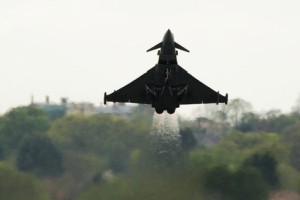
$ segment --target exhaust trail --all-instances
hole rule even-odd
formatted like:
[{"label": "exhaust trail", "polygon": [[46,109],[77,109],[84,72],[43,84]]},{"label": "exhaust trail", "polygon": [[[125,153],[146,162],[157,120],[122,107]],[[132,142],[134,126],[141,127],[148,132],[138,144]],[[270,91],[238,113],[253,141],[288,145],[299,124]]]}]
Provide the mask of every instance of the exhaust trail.
[{"label": "exhaust trail", "polygon": [[161,114],[154,113],[152,126],[151,133],[152,142],[151,147],[152,151],[157,155],[159,159],[165,161],[169,163],[175,161],[181,151],[181,139],[179,131],[180,131],[178,115],[177,114],[173,114],[171,115],[165,112]]},{"label": "exhaust trail", "polygon": [[153,116],[153,120],[151,132],[152,135],[160,136],[165,139],[168,140],[177,140],[180,138],[179,129],[180,131],[179,124],[178,116],[177,114],[173,114],[171,115],[165,112],[161,113],[163,114],[158,114],[155,112]]}]

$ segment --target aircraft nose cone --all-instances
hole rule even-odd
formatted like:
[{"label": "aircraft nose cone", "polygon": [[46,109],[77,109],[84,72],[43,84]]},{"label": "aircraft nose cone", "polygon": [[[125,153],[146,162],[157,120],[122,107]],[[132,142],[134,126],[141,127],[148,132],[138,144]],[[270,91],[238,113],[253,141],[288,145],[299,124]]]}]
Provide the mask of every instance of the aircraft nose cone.
[{"label": "aircraft nose cone", "polygon": [[168,29],[164,36],[164,41],[171,41],[175,40],[173,39],[173,35],[171,31],[169,30],[171,29]]},{"label": "aircraft nose cone", "polygon": [[169,28],[165,34],[165,36],[172,36],[172,34]]}]

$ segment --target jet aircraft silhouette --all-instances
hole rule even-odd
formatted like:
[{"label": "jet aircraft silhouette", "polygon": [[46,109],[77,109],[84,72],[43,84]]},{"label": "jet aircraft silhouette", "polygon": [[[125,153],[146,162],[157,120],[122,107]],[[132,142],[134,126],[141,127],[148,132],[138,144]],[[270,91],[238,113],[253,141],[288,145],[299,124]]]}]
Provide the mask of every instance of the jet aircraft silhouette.
[{"label": "jet aircraft silhouette", "polygon": [[147,52],[161,48],[158,52],[159,58],[158,64],[157,64],[140,77],[116,91],[108,95],[105,92],[104,97],[104,105],[107,101],[114,102],[125,102],[144,104],[150,104],[154,107],[156,112],[160,114],[166,110],[169,114],[173,114],[180,105],[191,104],[223,103],[227,104],[228,100],[228,93],[224,96],[213,90],[195,78],[177,64],[177,57],[178,53],[177,49],[188,52],[188,50],[174,41],[174,37],[170,30],[168,30],[163,37],[163,41],[149,49]]}]

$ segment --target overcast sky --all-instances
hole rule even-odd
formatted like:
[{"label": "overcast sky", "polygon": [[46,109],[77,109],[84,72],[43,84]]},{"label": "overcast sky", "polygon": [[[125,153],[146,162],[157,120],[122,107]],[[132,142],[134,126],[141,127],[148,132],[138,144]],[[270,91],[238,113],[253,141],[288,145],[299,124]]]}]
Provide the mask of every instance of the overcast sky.
[{"label": "overcast sky", "polygon": [[[174,34],[175,41],[190,50],[190,53],[179,51],[178,63],[196,78],[222,94],[228,93],[230,98],[242,98],[250,102],[257,111],[267,110],[275,108],[288,112],[295,103],[300,91],[300,0],[189,0],[185,1],[167,0],[153,0],[149,1],[137,0],[25,0],[0,0],[0,113],[4,113],[11,107],[29,104],[31,94],[36,101],[44,101],[45,96],[49,95],[51,101],[59,103],[61,97],[68,97],[70,101],[85,101],[100,105],[105,91],[109,93],[123,86],[147,71],[157,63],[158,59],[156,52],[145,53],[147,49],[160,42],[169,27]],[[191,110],[191,106],[183,106],[179,111]]]}]

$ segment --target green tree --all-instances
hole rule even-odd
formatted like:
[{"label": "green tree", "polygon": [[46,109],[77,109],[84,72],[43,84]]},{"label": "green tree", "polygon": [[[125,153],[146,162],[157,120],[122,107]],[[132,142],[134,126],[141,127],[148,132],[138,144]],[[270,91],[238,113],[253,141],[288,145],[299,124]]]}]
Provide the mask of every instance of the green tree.
[{"label": "green tree", "polygon": [[243,166],[246,167],[253,167],[259,170],[263,178],[270,187],[271,185],[271,188],[278,188],[280,185],[280,183],[277,171],[277,162],[275,158],[268,152],[267,153],[261,154],[255,154],[249,158],[245,160]]},{"label": "green tree", "polygon": [[252,108],[252,105],[248,102],[240,98],[235,98],[237,99],[233,99],[228,102],[228,105],[223,105],[217,106],[208,104],[203,106],[204,110],[200,110],[200,115],[208,118],[220,123],[224,123],[225,122],[235,126],[239,123],[242,117],[245,113],[251,112]]},{"label": "green tree", "polygon": [[300,138],[300,124],[299,122],[294,125],[289,127],[286,129],[285,130],[283,135],[288,144],[291,146],[291,152],[289,158],[290,158],[290,162],[293,167],[299,171],[300,171],[300,146],[299,142]]},{"label": "green tree", "polygon": [[45,134],[49,127],[50,122],[44,112],[41,110],[32,106],[22,107],[15,108],[1,117],[0,128],[0,135],[1,141],[3,146],[5,146],[11,150],[16,149],[20,143],[20,142],[24,137],[29,136],[36,134]]},{"label": "green tree", "polygon": [[[148,126],[143,123],[140,123],[130,118],[126,118],[110,115],[105,115],[84,116],[68,116],[54,121],[48,133],[51,139],[63,150],[67,160],[71,161],[73,160],[77,160],[78,166],[82,165],[81,172],[86,173],[97,170],[97,169],[90,169],[89,166],[94,164],[79,164],[84,162],[91,161],[91,157],[96,158],[102,163],[97,168],[99,171],[105,168],[113,169],[114,172],[123,172],[127,167],[129,157],[131,152],[135,149],[142,148],[147,141],[145,138],[150,131]],[[66,171],[71,172],[74,168],[73,162],[68,162],[65,166]],[[80,173],[74,172],[75,177]]]},{"label": "green tree", "polygon": [[256,114],[252,112],[247,112],[242,115],[241,119],[237,125],[236,128],[237,129],[240,131],[245,132],[257,131],[258,129],[258,125],[260,121],[259,115]]},{"label": "green tree", "polygon": [[293,167],[299,171],[300,171],[300,145],[298,144],[293,144],[291,149],[290,160],[291,163]]},{"label": "green tree", "polygon": [[123,143],[119,141],[115,141],[115,142],[111,144],[111,148],[112,147],[108,152],[108,167],[113,170],[113,171],[118,173],[122,172],[126,169],[127,165],[127,161],[129,156],[128,148],[125,147]]},{"label": "green tree", "polygon": [[62,159],[62,155],[60,152],[48,137],[39,135],[35,135],[24,139],[19,151],[17,158],[17,166],[19,170],[26,171],[31,171],[40,176],[51,177],[60,175],[63,171]]},{"label": "green tree", "polygon": [[283,133],[283,131],[289,127],[294,125],[299,120],[292,115],[280,114],[277,115],[270,115],[266,117],[268,118],[263,119],[260,123],[260,130],[266,131],[269,132]]},{"label": "green tree", "polygon": [[0,162],[0,199],[3,200],[48,200],[49,198],[45,191],[44,191],[39,182],[39,181],[32,176],[31,175],[20,172],[9,166],[5,163],[4,162]]},{"label": "green tree", "polygon": [[238,98],[237,99],[233,99],[229,102],[227,107],[224,108],[226,108],[226,112],[228,116],[228,120],[229,119],[231,124],[235,126],[237,126],[237,125],[241,119],[244,113],[250,112],[252,109],[252,105],[248,102],[242,99]]},{"label": "green tree", "polygon": [[3,158],[4,159],[5,156],[4,149],[0,144],[0,162]]},{"label": "green tree", "polygon": [[236,171],[230,171],[227,167],[223,166],[218,166],[207,171],[204,177],[204,182],[206,190],[212,192],[210,193],[215,193],[219,194],[222,198],[220,199],[231,200],[237,200],[241,199],[250,200],[263,200],[267,199],[268,191],[266,186],[260,174],[256,169],[252,168],[243,168]]},{"label": "green tree", "polygon": [[74,150],[78,152],[87,153],[93,153],[103,155],[107,153],[112,147],[111,145],[114,141],[118,141],[123,143],[127,147],[133,149],[138,146],[142,146],[146,134],[144,133],[149,133],[149,127],[144,126],[138,123],[131,123],[130,119],[126,119],[119,117],[111,115],[95,115],[91,116],[70,116],[59,119],[53,122],[48,134],[61,148]]},{"label": "green tree", "polygon": [[195,136],[193,134],[192,130],[193,129],[187,128],[180,130],[181,140],[181,146],[182,150],[188,151],[194,148],[197,144],[197,142]]}]

